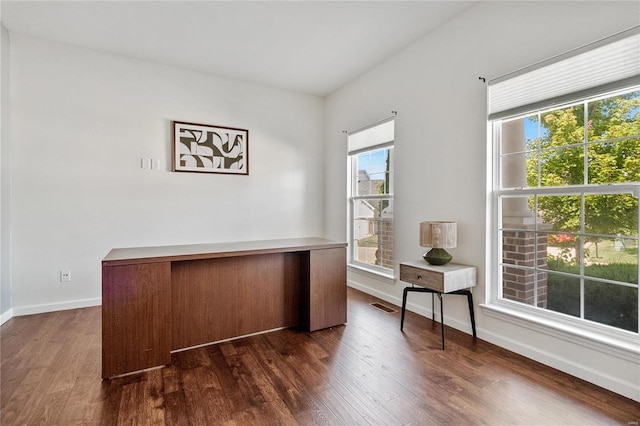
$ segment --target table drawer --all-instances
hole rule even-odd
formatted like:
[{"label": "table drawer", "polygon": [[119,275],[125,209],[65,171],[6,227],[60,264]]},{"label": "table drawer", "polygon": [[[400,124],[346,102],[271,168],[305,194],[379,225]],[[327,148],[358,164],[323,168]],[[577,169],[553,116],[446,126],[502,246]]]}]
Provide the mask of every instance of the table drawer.
[{"label": "table drawer", "polygon": [[437,291],[444,292],[444,274],[440,273],[412,267],[400,263],[400,280],[414,284]]},{"label": "table drawer", "polygon": [[451,263],[439,266],[431,265],[422,260],[418,261],[406,262],[400,263],[400,280],[406,282],[421,286],[438,292],[447,293],[463,289],[474,287],[476,284],[476,268],[469,266]]}]

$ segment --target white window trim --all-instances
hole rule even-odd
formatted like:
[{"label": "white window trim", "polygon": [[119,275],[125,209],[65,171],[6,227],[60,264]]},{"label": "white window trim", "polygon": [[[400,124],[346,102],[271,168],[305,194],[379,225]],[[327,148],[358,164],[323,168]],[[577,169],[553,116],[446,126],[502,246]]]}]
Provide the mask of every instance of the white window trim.
[{"label": "white window trim", "polygon": [[347,266],[351,270],[355,272],[367,275],[371,275],[372,278],[379,279],[386,283],[395,284],[395,270],[390,272],[390,270],[385,268],[381,268],[374,270],[371,265],[356,261],[350,261]]},{"label": "white window trim", "polygon": [[[498,281],[499,276],[497,259],[500,252],[499,230],[499,197],[506,194],[521,195],[560,193],[597,193],[602,191],[602,186],[592,185],[577,185],[558,188],[554,187],[511,189],[498,189],[499,171],[498,145],[500,141],[499,131],[495,131],[493,121],[488,121],[487,132],[487,164],[492,166],[487,168],[487,228],[486,239],[487,243],[486,274],[485,278],[488,290],[485,294],[485,303],[480,304],[481,309],[488,316],[549,335],[553,337],[629,361],[640,362],[640,342],[638,337],[640,333],[636,333],[597,323],[557,312],[531,306],[506,299],[500,298],[500,290],[502,283]],[[608,193],[631,193],[637,198],[640,194],[640,184],[628,183],[606,185]]]},{"label": "white window trim", "polygon": [[[543,311],[527,306],[513,306],[517,303],[502,299],[482,304],[480,306],[484,314],[491,317],[549,335],[553,337],[610,355],[636,363],[640,361],[640,345],[637,341],[639,337],[634,333],[615,330],[606,330],[599,324],[581,324],[571,318],[559,318],[565,315],[550,311]],[[487,275],[487,284],[491,278]],[[598,329],[597,333],[594,329]]]},{"label": "white window trim", "polygon": [[[380,198],[394,200],[394,190],[389,194],[379,195],[375,194],[366,196],[354,196],[353,167],[354,157],[363,152],[386,148],[395,148],[394,125],[395,127],[395,111],[393,116],[348,133],[348,137],[354,134],[367,132],[372,135],[372,143],[360,140],[356,142],[355,146],[349,146],[347,158],[348,191],[347,196],[347,238],[350,243],[350,248],[347,252],[347,266],[353,270],[361,273],[370,274],[375,278],[381,279],[390,283],[395,283],[396,260],[394,258],[394,266],[392,269],[365,263],[355,259],[355,253],[356,247],[353,243],[354,239],[354,212],[353,208],[354,200],[359,199]],[[390,122],[393,124],[390,134],[387,127],[384,132],[376,132],[375,127],[383,125]],[[396,168],[392,166],[392,174]],[[394,154],[391,161],[395,160]]]}]

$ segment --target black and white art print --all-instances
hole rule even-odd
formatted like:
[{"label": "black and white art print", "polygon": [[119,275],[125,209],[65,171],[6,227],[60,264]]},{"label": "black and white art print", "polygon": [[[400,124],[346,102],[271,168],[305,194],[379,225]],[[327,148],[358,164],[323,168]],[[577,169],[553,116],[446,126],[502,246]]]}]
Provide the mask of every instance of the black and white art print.
[{"label": "black and white art print", "polygon": [[173,121],[173,171],[198,172],[248,175],[248,130],[210,125]]}]

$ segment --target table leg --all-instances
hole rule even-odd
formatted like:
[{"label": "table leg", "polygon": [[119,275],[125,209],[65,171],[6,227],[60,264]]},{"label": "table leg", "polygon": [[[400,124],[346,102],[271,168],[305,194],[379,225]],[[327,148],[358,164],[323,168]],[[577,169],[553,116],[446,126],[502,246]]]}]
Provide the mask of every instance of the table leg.
[{"label": "table leg", "polygon": [[474,339],[475,338],[477,337],[476,333],[476,329],[474,311],[473,300],[471,291],[467,291],[467,297],[469,308],[471,322]]},{"label": "table leg", "polygon": [[446,349],[445,348],[444,324],[443,300],[443,297],[441,293],[437,293],[438,296],[440,300],[441,323],[441,332],[442,346],[442,350]]},{"label": "table leg", "polygon": [[434,307],[435,309],[434,302],[434,292],[431,293],[432,297],[432,321],[435,321],[435,312]]},{"label": "table leg", "polygon": [[466,295],[468,303],[471,323],[472,327],[473,335],[475,337],[477,337],[476,331],[475,320],[474,310],[473,303],[473,299],[471,291],[467,289],[462,289],[464,290],[459,290],[446,294],[453,294]]},{"label": "table leg", "polygon": [[[408,292],[428,292],[432,294],[432,319],[435,323],[434,295],[438,296],[440,300],[441,326],[442,348],[444,351],[445,347],[444,323],[443,300],[443,293],[430,289],[419,287],[405,287],[403,293],[403,297],[400,329],[403,330],[406,307],[406,303]],[[453,294],[466,295],[468,303],[471,323],[474,338],[477,338],[472,294],[470,290],[464,289],[444,294]]]},{"label": "table leg", "polygon": [[401,323],[400,330],[403,331],[403,326],[405,317],[406,303],[407,296],[409,289],[409,287],[405,287],[404,291],[403,292],[403,299],[401,313]]}]

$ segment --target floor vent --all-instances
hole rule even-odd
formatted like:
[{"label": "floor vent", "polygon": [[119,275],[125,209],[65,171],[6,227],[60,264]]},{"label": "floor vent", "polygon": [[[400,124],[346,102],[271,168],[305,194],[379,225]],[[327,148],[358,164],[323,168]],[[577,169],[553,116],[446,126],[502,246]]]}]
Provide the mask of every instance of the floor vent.
[{"label": "floor vent", "polygon": [[377,302],[369,304],[372,306],[387,313],[393,313],[397,312],[396,310],[380,303]]}]

